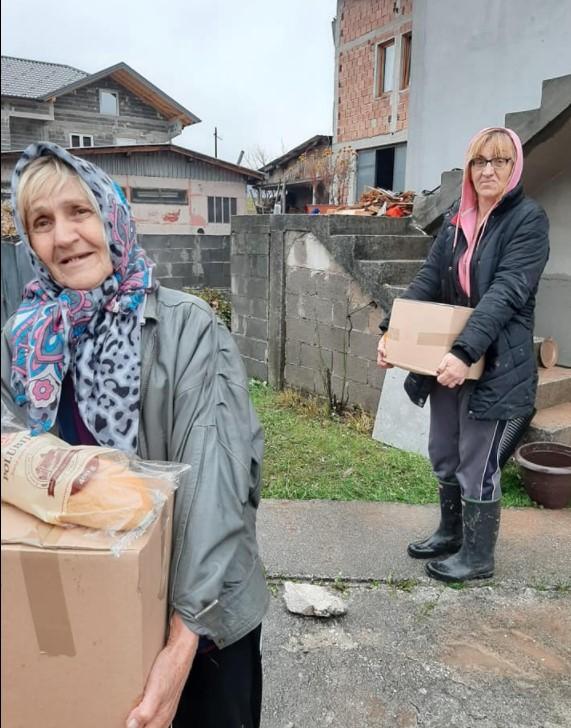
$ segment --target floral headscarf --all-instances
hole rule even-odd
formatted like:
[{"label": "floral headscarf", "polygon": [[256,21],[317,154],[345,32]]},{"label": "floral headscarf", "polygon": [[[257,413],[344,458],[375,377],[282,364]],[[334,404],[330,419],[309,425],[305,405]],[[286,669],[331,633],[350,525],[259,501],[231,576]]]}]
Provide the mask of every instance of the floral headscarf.
[{"label": "floral headscarf", "polygon": [[[140,326],[146,295],[159,285],[153,280],[153,265],[137,242],[135,227],[128,204],[120,187],[99,168],[50,142],[29,145],[20,158],[12,176],[12,199],[16,228],[26,247],[37,277],[26,286],[23,300],[15,315],[11,331],[13,351],[11,381],[17,404],[27,407],[28,424],[33,435],[49,430],[56,419],[64,376],[71,374],[80,415],[99,445],[115,447],[127,452],[136,452],[139,419],[140,379]],[[114,272],[98,287],[87,291],[64,288],[54,281],[48,270],[32,249],[18,211],[17,199],[19,182],[24,169],[32,160],[45,155],[57,157],[71,167],[91,189],[99,206]]]}]

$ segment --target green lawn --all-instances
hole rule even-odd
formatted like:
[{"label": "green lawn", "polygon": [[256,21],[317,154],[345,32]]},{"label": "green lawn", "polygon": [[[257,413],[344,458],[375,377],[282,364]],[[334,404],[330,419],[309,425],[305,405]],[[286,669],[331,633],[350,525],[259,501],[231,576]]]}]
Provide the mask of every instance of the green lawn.
[{"label": "green lawn", "polygon": [[[250,388],[254,404],[264,428],[266,441],[263,477],[263,496],[269,498],[391,501],[415,504],[437,502],[436,482],[432,474],[429,462],[424,457],[384,446],[371,438],[372,419],[364,414],[335,421],[326,415],[325,408],[314,398],[301,396],[290,391],[278,392],[259,382],[253,381]],[[528,506],[533,505],[520,484],[515,465],[508,465],[503,474],[504,505]]]}]

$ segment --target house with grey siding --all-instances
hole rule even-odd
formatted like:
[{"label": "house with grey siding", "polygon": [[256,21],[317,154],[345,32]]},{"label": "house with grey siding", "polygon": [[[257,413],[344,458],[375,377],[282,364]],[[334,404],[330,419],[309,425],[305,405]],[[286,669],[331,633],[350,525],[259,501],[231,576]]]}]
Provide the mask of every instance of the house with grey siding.
[{"label": "house with grey siding", "polygon": [[158,276],[170,287],[230,287],[229,252],[231,215],[245,214],[247,187],[264,179],[261,173],[172,144],[172,139],[190,124],[198,123],[200,119],[123,62],[92,75],[68,66],[2,56],[2,152],[1,179],[2,199],[9,197],[12,170],[22,150],[31,142],[48,141],[57,143],[79,156],[89,159],[102,168],[122,186],[133,210],[141,243],[158,264]]}]

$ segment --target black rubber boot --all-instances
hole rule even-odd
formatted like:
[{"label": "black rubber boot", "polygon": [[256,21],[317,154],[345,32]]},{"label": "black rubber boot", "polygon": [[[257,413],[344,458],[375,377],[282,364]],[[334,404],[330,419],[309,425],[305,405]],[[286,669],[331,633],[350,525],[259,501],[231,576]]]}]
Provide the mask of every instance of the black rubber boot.
[{"label": "black rubber boot", "polygon": [[420,559],[429,558],[446,554],[452,554],[459,550],[462,544],[462,516],[461,491],[458,483],[449,483],[441,482],[439,486],[440,508],[441,512],[440,523],[436,531],[430,536],[420,541],[409,544],[407,550],[409,556]]},{"label": "black rubber boot", "polygon": [[489,578],[493,576],[494,570],[494,553],[500,526],[501,500],[482,502],[463,499],[463,544],[459,552],[442,561],[431,561],[426,564],[426,571],[430,577],[447,582],[461,582],[473,579]]}]

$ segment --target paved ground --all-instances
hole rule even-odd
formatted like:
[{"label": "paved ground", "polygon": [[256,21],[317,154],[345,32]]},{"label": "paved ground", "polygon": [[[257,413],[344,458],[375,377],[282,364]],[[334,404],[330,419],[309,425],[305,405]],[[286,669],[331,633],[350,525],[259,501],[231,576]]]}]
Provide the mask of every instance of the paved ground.
[{"label": "paved ground", "polygon": [[[544,511],[536,509],[511,509],[504,511],[494,580],[456,590],[425,578],[422,563],[409,559],[404,550],[409,540],[428,532],[436,519],[436,507],[393,504],[263,501],[259,517],[259,538],[274,593],[264,632],[265,695],[263,728],[318,728],[322,726],[358,728],[571,728],[571,511]],[[286,611],[282,597],[284,580],[322,579],[347,600],[350,609],[345,617],[327,621],[293,616]]]}]

